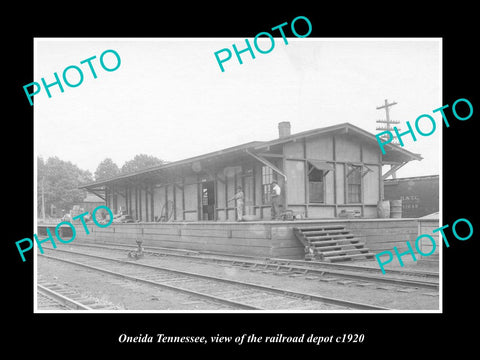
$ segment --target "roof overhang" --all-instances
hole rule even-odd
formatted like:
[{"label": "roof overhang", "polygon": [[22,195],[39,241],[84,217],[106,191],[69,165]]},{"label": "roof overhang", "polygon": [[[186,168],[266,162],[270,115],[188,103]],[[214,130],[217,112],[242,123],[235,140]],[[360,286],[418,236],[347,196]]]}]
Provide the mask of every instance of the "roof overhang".
[{"label": "roof overhang", "polygon": [[[349,123],[343,123],[337,125],[301,132],[267,142],[264,142],[254,147],[254,150],[260,150],[280,144],[297,141],[303,138],[307,138],[315,136],[335,134],[346,135],[350,135],[361,139],[366,142],[378,147],[378,151],[381,152],[377,139],[375,135]],[[406,161],[419,160],[419,161],[423,159],[420,154],[413,153],[397,145],[391,144],[384,145],[386,152],[382,157],[382,164],[391,164],[402,163]]]},{"label": "roof overhang", "polygon": [[[221,159],[227,160],[231,157],[246,156],[245,150],[249,150],[262,142],[255,141],[229,148],[228,148],[198,156],[151,167],[134,172],[127,173],[110,178],[85,184],[79,187],[95,193],[94,191],[103,191],[108,184],[123,182],[126,183],[134,183],[153,176],[158,175],[167,174],[172,171],[183,167],[188,168],[192,168],[192,164],[204,162],[216,162]],[[202,167],[199,167],[199,172],[201,171]]]},{"label": "roof overhang", "polygon": [[[98,191],[104,191],[106,186],[115,183],[133,183],[144,180],[156,175],[166,175],[174,170],[188,167],[192,168],[192,164],[205,162],[208,163],[224,161],[240,156],[245,157],[252,156],[256,158],[259,157],[258,150],[268,149],[273,146],[296,141],[314,136],[333,134],[347,135],[359,138],[368,143],[379,146],[375,135],[349,123],[343,123],[336,125],[306,131],[265,142],[255,141],[209,153],[140,170],[140,171],[124,174],[107,179],[82,185],[80,187],[94,193],[99,196]],[[402,166],[408,162],[414,160],[422,160],[420,154],[413,153],[397,145],[387,144],[384,146],[386,150],[386,154],[382,155],[382,164],[398,165]],[[273,166],[268,160],[261,156],[261,163],[268,163],[267,166]],[[275,168],[274,170],[285,176],[281,170]],[[323,167],[327,165],[318,163],[318,167]],[[378,150],[380,153],[380,146]]]}]

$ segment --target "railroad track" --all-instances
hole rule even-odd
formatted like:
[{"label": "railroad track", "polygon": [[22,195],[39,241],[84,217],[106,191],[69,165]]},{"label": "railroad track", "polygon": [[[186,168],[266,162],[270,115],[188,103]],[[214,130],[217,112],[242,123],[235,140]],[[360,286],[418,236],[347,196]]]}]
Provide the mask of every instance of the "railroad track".
[{"label": "railroad track", "polygon": [[42,283],[44,284],[37,283],[37,310],[92,310],[102,308],[102,309],[111,308],[110,306],[103,304],[98,304],[96,301],[82,295],[77,292],[60,285],[51,283]]},{"label": "railroad track", "polygon": [[[379,269],[355,265],[282,259],[273,259],[231,256],[225,254],[219,255],[210,253],[206,254],[189,250],[179,250],[163,248],[151,248],[145,247],[145,253],[157,256],[166,256],[177,257],[192,260],[196,260],[234,266],[247,270],[294,276],[301,275],[311,278],[316,278],[325,282],[339,281],[343,286],[357,282],[362,284],[379,283],[386,285],[386,290],[391,289],[387,286],[402,287],[405,291],[426,290],[438,291],[439,287],[438,274],[434,272],[420,271],[389,270],[387,275],[382,275]],[[76,244],[75,246],[84,247],[92,247],[116,250],[135,249],[131,246],[121,245]]]},{"label": "railroad track", "polygon": [[62,301],[58,300],[59,294],[52,295],[52,293],[46,294],[43,288],[37,285],[37,310],[67,310],[71,309]]},{"label": "railroad track", "polygon": [[90,253],[71,251],[60,249],[45,249],[50,255],[39,255],[37,256],[64,262],[113,276],[148,284],[158,287],[166,288],[231,306],[236,309],[249,310],[383,310],[390,310],[384,307],[293,291],[240,281],[163,267],[144,264],[128,260],[124,257],[118,258],[105,257]]}]

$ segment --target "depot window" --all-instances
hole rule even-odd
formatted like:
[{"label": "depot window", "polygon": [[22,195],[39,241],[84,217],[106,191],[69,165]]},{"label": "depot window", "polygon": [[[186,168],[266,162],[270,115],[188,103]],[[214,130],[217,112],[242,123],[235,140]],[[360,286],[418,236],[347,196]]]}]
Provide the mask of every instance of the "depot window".
[{"label": "depot window", "polygon": [[362,166],[352,165],[349,164],[347,167],[347,174],[346,178],[347,190],[347,203],[361,203],[361,190]]},{"label": "depot window", "polygon": [[271,184],[273,180],[277,180],[274,178],[274,174],[273,169],[267,166],[263,166],[262,169],[262,198],[263,204],[268,204],[270,201],[270,199],[272,188]]},{"label": "depot window", "polygon": [[309,195],[309,203],[324,203],[324,171],[319,169],[315,167],[311,164],[309,164],[308,171]]}]

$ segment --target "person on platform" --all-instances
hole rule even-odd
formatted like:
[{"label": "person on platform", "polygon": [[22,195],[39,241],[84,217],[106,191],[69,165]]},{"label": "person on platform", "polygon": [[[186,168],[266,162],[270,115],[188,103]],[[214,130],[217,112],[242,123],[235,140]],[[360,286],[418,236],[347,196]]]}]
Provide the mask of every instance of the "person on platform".
[{"label": "person on platform", "polygon": [[243,217],[244,199],[244,194],[241,186],[237,186],[237,193],[229,200],[227,201],[230,202],[236,200],[237,222],[238,221],[243,221]]},{"label": "person on platform", "polygon": [[280,204],[281,189],[277,182],[276,181],[272,181],[271,196],[271,216],[272,220],[275,220],[279,218],[280,212],[279,208]]}]

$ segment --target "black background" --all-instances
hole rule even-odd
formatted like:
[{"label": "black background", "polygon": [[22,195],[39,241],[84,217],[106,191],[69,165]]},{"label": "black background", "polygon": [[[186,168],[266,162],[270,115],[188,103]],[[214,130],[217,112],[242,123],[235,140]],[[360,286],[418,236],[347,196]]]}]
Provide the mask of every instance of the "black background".
[{"label": "black background", "polygon": [[[2,58],[4,79],[3,96],[3,178],[4,200],[2,213],[4,233],[2,249],[4,288],[2,295],[4,302],[3,340],[9,350],[14,350],[18,354],[33,350],[33,354],[48,353],[52,357],[79,355],[96,356],[99,351],[131,352],[139,357],[151,353],[158,357],[177,356],[185,350],[199,355],[205,352],[256,353],[260,350],[267,351],[268,356],[290,350],[299,354],[310,353],[319,357],[347,352],[375,357],[432,355],[451,349],[464,355],[475,343],[478,326],[473,318],[477,307],[475,294],[479,223],[476,208],[478,200],[477,181],[478,163],[476,142],[480,108],[474,85],[478,80],[477,56],[478,40],[475,36],[474,8],[458,2],[424,8],[403,2],[373,5],[341,3],[337,6],[321,3],[302,7],[297,3],[267,3],[260,11],[260,5],[251,6],[244,3],[224,3],[214,6],[181,4],[182,10],[160,3],[117,3],[109,3],[103,10],[97,4],[87,3],[48,8],[43,4],[18,9],[12,6],[4,15],[9,21],[2,24],[5,46]],[[474,236],[466,241],[451,240],[449,249],[444,246],[443,267],[443,314],[130,314],[33,314],[33,258],[30,252],[25,263],[21,261],[14,242],[33,235],[33,112],[23,92],[23,85],[33,82],[33,37],[231,37],[248,38],[301,15],[311,20],[313,31],[309,37],[443,37],[443,104],[450,104],[446,112],[451,126],[443,130],[443,224],[451,224],[459,218],[468,218],[474,226]],[[243,344],[176,345],[158,344],[118,344],[118,336],[124,332],[128,335],[164,333],[168,335],[235,336],[254,333],[258,336],[315,334],[322,336],[363,333],[366,340],[361,344]],[[467,98],[473,104],[474,114],[468,121],[457,121],[451,113],[451,104],[459,98]],[[425,109],[429,115],[433,109]]]}]

